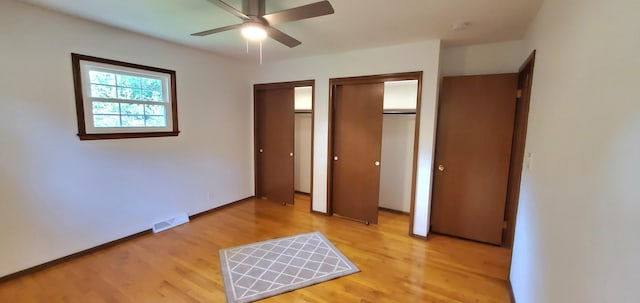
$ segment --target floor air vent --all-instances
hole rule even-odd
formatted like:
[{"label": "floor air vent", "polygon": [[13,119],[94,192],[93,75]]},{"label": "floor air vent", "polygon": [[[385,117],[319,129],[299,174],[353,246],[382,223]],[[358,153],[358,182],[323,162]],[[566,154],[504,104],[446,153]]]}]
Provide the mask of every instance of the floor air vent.
[{"label": "floor air vent", "polygon": [[157,233],[176,226],[189,222],[189,217],[185,214],[187,213],[183,213],[171,218],[170,218],[166,220],[160,221],[153,224],[152,229],[154,233]]}]

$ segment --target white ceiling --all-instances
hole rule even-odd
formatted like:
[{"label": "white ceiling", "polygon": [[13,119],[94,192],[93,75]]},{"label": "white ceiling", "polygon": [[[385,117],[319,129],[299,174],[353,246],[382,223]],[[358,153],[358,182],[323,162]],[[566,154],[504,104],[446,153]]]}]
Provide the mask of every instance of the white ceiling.
[{"label": "white ceiling", "polygon": [[[521,39],[543,0],[330,0],[336,14],[277,25],[275,27],[301,41],[302,45],[291,49],[273,40],[264,41],[264,59],[273,60],[307,56],[435,39],[442,39],[445,46],[476,44]],[[240,23],[239,19],[205,0],[21,0],[30,3],[131,31],[245,60],[255,60],[256,45],[252,45],[253,55],[246,55],[246,44],[239,31],[235,30],[203,37],[194,37],[189,34],[209,29]],[[267,13],[316,2],[320,0],[267,0]],[[465,31],[452,31],[451,24],[462,21],[469,22],[470,26]],[[226,2],[237,8],[241,9],[241,0],[227,0]]]}]

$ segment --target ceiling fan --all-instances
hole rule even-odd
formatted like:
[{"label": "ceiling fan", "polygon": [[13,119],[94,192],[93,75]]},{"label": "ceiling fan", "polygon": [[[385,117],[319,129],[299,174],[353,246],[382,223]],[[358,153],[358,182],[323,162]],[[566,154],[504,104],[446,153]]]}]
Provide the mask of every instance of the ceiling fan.
[{"label": "ceiling fan", "polygon": [[272,13],[266,15],[265,8],[265,0],[242,0],[242,11],[238,10],[226,3],[220,0],[207,0],[212,3],[241,19],[242,23],[204,31],[192,34],[192,36],[205,36],[229,30],[242,28],[242,33],[247,39],[254,40],[261,40],[267,37],[267,36],[291,48],[298,46],[301,42],[271,26],[277,24],[333,14],[334,10],[329,1],[322,1]]}]

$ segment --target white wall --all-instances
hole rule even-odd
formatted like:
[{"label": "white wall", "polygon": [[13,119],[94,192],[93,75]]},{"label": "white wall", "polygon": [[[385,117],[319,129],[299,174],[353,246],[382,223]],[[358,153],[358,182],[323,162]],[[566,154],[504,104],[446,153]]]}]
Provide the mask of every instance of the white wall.
[{"label": "white wall", "polygon": [[294,153],[295,157],[294,170],[294,189],[299,192],[310,193],[311,191],[311,153],[312,119],[312,115],[309,113],[295,113],[295,128],[294,135],[295,149]]},{"label": "white wall", "polygon": [[[0,169],[0,277],[14,272],[147,229],[151,223],[182,211],[192,214],[253,195],[252,116],[251,87],[245,66],[213,55],[59,14],[12,1],[0,1],[0,65],[2,69],[0,76]],[[70,56],[72,52],[170,69],[177,71],[178,114],[181,133],[178,137],[91,141],[78,140]]]},{"label": "white wall", "polygon": [[382,148],[379,201],[380,206],[386,208],[406,212],[410,212],[411,200],[411,188],[413,164],[415,125],[416,114],[385,114],[383,118]]},{"label": "white wall", "polygon": [[483,74],[489,74],[510,73],[517,72],[524,60],[521,55],[526,51],[524,41],[520,40],[514,41],[453,47],[443,48],[441,58],[441,70],[442,76],[474,75]]},{"label": "white wall", "polygon": [[255,71],[254,83],[262,83],[316,79],[314,118],[314,145],[313,210],[326,213],[327,152],[328,142],[328,98],[330,78],[381,74],[414,71],[423,71],[423,87],[418,163],[414,233],[423,236],[427,233],[433,150],[436,101],[438,83],[440,40],[432,40],[423,42],[379,48],[367,49],[335,54],[273,62],[267,62]]},{"label": "white wall", "polygon": [[640,279],[640,235],[640,190],[638,174],[640,170],[640,102],[638,95],[640,63],[640,2],[636,0],[588,1],[545,1],[526,37],[527,49],[537,48],[526,151],[533,154],[532,168],[524,171],[517,219],[512,268],[510,277],[518,303],[560,302],[638,302],[637,290]]}]

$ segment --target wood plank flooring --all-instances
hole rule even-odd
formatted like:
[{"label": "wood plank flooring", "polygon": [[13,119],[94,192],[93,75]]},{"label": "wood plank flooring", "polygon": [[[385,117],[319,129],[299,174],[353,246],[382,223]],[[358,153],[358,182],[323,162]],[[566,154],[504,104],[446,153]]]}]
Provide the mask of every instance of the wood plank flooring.
[{"label": "wood plank flooring", "polygon": [[360,268],[362,272],[267,299],[260,302],[509,302],[509,293],[505,283],[509,264],[509,253],[507,249],[441,236],[433,236],[427,241],[407,236],[408,216],[384,211],[380,211],[379,224],[370,226],[334,217],[310,214],[308,196],[296,195],[296,206],[284,206],[264,200],[252,199],[197,218],[188,224],[156,234],[147,235],[39,272],[0,284],[0,302],[50,303],[67,302],[98,303],[105,302],[167,303],[196,302],[225,302],[225,298],[217,251],[222,248],[318,230],[324,234],[348,257]]}]

